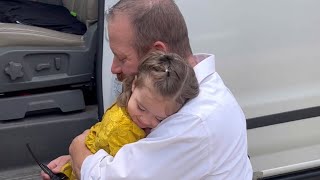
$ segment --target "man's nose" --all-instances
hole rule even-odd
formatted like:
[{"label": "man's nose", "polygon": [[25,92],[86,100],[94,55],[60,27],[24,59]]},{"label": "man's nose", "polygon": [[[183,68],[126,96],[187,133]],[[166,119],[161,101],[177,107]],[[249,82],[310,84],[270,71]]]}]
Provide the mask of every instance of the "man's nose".
[{"label": "man's nose", "polygon": [[120,65],[117,61],[117,60],[114,59],[112,63],[111,70],[112,73],[114,74],[118,74],[122,73],[122,69]]}]

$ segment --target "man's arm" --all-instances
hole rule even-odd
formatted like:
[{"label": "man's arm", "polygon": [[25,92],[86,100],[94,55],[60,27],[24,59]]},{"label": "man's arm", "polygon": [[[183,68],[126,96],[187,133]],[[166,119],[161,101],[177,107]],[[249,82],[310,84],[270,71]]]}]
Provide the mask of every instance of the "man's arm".
[{"label": "man's arm", "polygon": [[[86,148],[84,144],[84,136],[80,135],[73,141],[70,147],[70,152],[75,172],[82,180],[105,179],[151,179],[155,180],[159,179],[183,179],[187,180],[211,178],[216,180],[229,179],[252,179],[252,168],[247,165],[248,159],[247,154],[245,130],[241,129],[245,126],[232,121],[234,123],[225,123],[225,120],[231,120],[234,113],[228,113],[225,119],[219,118],[221,122],[216,124],[217,127],[207,125],[196,116],[189,114],[184,114],[180,113],[171,116],[158,125],[147,137],[136,142],[123,146],[114,157],[102,150],[92,155]],[[215,133],[211,141],[208,132],[213,129]]]},{"label": "man's arm", "polygon": [[87,157],[92,154],[85,144],[85,139],[87,135],[89,132],[89,130],[86,130],[86,131],[75,138],[74,139],[71,144],[69,148],[69,152],[71,157],[72,166],[73,170],[79,180],[81,176],[80,173],[80,172],[82,164],[86,157]]},{"label": "man's arm", "polygon": [[165,122],[160,124],[148,137],[137,142],[126,145],[119,150],[117,154],[113,157],[101,149],[96,154],[88,156],[83,162],[83,155],[80,161],[80,165],[75,161],[77,168],[81,167],[81,179],[118,179],[122,178],[129,179],[198,179],[208,173],[208,168],[210,167],[208,157],[208,144],[205,140],[207,136],[206,131],[203,131],[201,122],[196,119],[198,118],[191,115],[190,116],[172,117],[176,119],[169,119]]}]

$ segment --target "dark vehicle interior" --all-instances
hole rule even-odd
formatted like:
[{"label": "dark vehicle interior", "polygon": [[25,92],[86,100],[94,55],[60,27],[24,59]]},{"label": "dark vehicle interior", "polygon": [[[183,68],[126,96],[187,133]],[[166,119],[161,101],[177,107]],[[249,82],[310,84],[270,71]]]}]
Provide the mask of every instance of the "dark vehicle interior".
[{"label": "dark vehicle interior", "polygon": [[103,13],[104,1],[92,0],[41,0],[37,1],[19,0],[10,1],[0,0],[0,67],[2,72],[0,76],[0,139],[2,143],[0,150],[0,179],[39,179],[40,169],[26,148],[26,143],[30,146],[40,162],[46,164],[58,156],[68,153],[68,148],[73,138],[98,121],[98,112],[97,87],[96,69],[102,56],[99,47],[103,34]]}]

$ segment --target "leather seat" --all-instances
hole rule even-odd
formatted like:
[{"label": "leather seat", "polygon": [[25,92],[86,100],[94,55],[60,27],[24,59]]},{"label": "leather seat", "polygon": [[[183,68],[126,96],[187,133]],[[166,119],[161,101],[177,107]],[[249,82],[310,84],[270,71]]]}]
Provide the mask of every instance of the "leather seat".
[{"label": "leather seat", "polygon": [[[47,0],[49,2],[53,2],[57,5],[63,5],[71,12],[75,12],[77,19],[84,23],[87,27],[87,32],[83,35],[76,35],[43,28],[20,24],[8,23],[0,23],[0,72],[0,93],[41,88],[55,86],[68,85],[86,83],[92,80],[94,69],[94,64],[97,40],[96,36],[98,13],[98,0],[71,0],[53,1]],[[42,3],[46,0],[40,0]]]},{"label": "leather seat", "polygon": [[70,34],[52,30],[43,28],[26,25],[7,23],[0,23],[0,47],[19,46],[83,46],[84,42],[83,37],[79,35]]},{"label": "leather seat", "polygon": [[[84,40],[82,36],[60,32],[44,28],[26,25],[9,23],[0,23],[0,47],[17,46],[84,46]],[[62,5],[66,7],[71,12],[77,12],[77,19],[86,24],[87,28],[89,29],[91,25],[97,21],[97,4],[98,4],[97,0],[63,0]]]}]

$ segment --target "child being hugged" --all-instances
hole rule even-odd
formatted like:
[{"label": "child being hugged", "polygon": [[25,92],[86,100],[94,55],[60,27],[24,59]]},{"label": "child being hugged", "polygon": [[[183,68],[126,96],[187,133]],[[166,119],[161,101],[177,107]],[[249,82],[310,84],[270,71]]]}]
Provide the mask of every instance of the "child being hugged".
[{"label": "child being hugged", "polygon": [[[135,142],[143,138],[164,119],[175,113],[189,100],[197,96],[199,92],[199,85],[193,69],[186,60],[175,54],[156,51],[150,53],[139,63],[137,75],[126,78],[123,83],[123,91],[117,99],[117,102],[107,109],[101,121],[91,127],[90,131],[86,138],[86,145],[92,153],[96,153],[98,150],[103,149],[114,157],[120,148],[127,144]],[[61,170],[65,174],[72,180],[76,178],[72,171],[72,167],[69,161]]]}]

